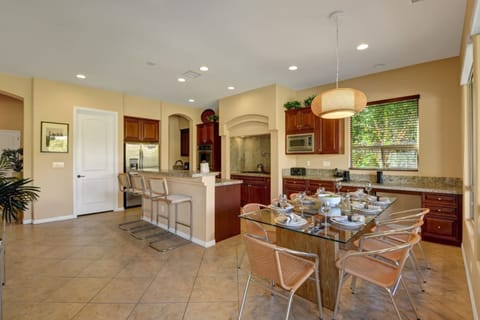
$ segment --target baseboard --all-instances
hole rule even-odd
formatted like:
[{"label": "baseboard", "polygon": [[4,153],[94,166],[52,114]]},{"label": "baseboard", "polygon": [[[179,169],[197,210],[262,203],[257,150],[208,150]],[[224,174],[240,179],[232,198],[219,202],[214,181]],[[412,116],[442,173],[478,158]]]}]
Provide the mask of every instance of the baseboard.
[{"label": "baseboard", "polygon": [[33,220],[33,224],[39,224],[53,222],[68,220],[75,219],[77,218],[73,215],[69,215],[67,216],[63,216],[55,217],[40,219],[35,219]]},{"label": "baseboard", "polygon": [[475,302],[475,299],[470,275],[469,270],[467,267],[467,263],[466,256],[464,250],[463,243],[461,247],[462,253],[462,254],[465,270],[470,299],[471,303],[473,318],[474,320],[478,320],[478,314]]},{"label": "baseboard", "polygon": [[115,212],[124,211],[125,210],[124,207],[119,207],[113,210]]}]

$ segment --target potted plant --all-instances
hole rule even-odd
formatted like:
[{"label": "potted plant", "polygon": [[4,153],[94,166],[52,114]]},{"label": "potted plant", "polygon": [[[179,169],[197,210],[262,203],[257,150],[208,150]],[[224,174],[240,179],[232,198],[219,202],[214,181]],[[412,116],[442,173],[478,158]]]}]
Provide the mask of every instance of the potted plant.
[{"label": "potted plant", "polygon": [[313,95],[311,96],[310,96],[304,100],[304,104],[305,108],[307,108],[311,107],[311,104],[314,99],[316,96],[317,95]]},{"label": "potted plant", "polygon": [[294,101],[289,101],[284,104],[284,108],[288,110],[301,108],[301,102],[297,100],[292,100]]},{"label": "potted plant", "polygon": [[14,174],[13,175],[18,178],[21,178],[23,169],[23,148],[18,148],[20,149],[4,149],[1,155],[1,158],[4,159],[5,163],[6,169],[10,169],[13,170]]},{"label": "potted plant", "polygon": [[24,211],[28,209],[30,202],[38,198],[39,188],[31,185],[32,179],[28,179],[11,177],[6,177],[6,172],[10,167],[6,160],[4,157],[0,157],[0,210],[2,211],[3,227],[5,232],[5,224],[13,221],[17,221]]}]

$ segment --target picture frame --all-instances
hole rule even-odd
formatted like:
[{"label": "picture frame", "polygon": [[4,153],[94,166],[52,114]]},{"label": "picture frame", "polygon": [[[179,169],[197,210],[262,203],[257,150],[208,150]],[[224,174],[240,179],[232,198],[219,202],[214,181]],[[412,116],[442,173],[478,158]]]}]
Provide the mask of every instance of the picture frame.
[{"label": "picture frame", "polygon": [[41,152],[56,153],[68,153],[69,145],[68,137],[69,137],[69,123],[61,123],[53,122],[41,121]]}]

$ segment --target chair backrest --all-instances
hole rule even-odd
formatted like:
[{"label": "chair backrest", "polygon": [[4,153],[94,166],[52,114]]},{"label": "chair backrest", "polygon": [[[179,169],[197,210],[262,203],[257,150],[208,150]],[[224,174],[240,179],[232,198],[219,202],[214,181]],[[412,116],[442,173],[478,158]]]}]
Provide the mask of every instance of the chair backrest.
[{"label": "chair backrest", "polygon": [[263,208],[268,208],[268,206],[258,203],[247,203],[249,204],[245,204],[241,209],[241,213],[243,214],[252,212],[261,210]]},{"label": "chair backrest", "polygon": [[280,283],[281,281],[277,264],[277,261],[275,249],[275,245],[271,244],[260,239],[255,238],[255,235],[244,234],[244,238],[246,249],[247,254],[249,259],[250,269],[253,274],[260,277],[272,280],[276,283]]},{"label": "chair backrest", "polygon": [[131,184],[128,173],[119,173],[117,179],[118,177],[119,191],[122,192],[126,192],[131,190]]},{"label": "chair backrest", "polygon": [[144,177],[142,175],[136,174],[132,174],[130,177],[130,178],[132,189],[133,192],[139,194],[145,195],[146,190],[146,186]]},{"label": "chair backrest", "polygon": [[[267,231],[258,223],[254,221],[249,220],[245,220],[246,227],[246,231],[248,234],[252,234],[264,240],[264,241],[271,242],[271,240],[268,235]],[[262,204],[256,203],[251,203],[244,205],[241,209],[241,214],[244,214],[261,210],[263,208],[268,208],[268,207]]]},{"label": "chair backrest", "polygon": [[162,177],[163,178],[150,178],[149,181],[149,188],[151,197],[156,197],[161,196],[165,197],[168,196],[168,188],[166,178]]}]

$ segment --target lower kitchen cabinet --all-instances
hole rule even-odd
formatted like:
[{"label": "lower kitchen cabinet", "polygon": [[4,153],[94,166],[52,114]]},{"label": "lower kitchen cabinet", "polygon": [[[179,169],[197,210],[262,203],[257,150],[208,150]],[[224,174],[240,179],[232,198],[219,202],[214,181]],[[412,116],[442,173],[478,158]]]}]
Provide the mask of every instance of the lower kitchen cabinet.
[{"label": "lower kitchen cabinet", "polygon": [[231,179],[240,180],[244,181],[241,186],[241,205],[243,206],[248,203],[258,203],[262,204],[269,205],[271,201],[270,196],[270,177],[264,177],[241,175],[232,175]]},{"label": "lower kitchen cabinet", "polygon": [[424,217],[424,224],[422,227],[422,239],[425,240],[440,243],[460,246],[462,241],[462,195],[435,193],[422,193],[422,207],[429,208],[430,212]]},{"label": "lower kitchen cabinet", "polygon": [[283,193],[289,197],[291,193],[296,193],[300,192],[305,191],[309,194],[315,194],[318,188],[323,187],[328,191],[334,192],[335,188],[335,183],[332,181],[313,180],[309,179],[295,178],[283,178]]},{"label": "lower kitchen cabinet", "polygon": [[240,184],[233,185],[217,186],[215,189],[215,241],[218,242],[236,235],[240,233],[240,220],[238,216],[240,213],[241,199]]}]

